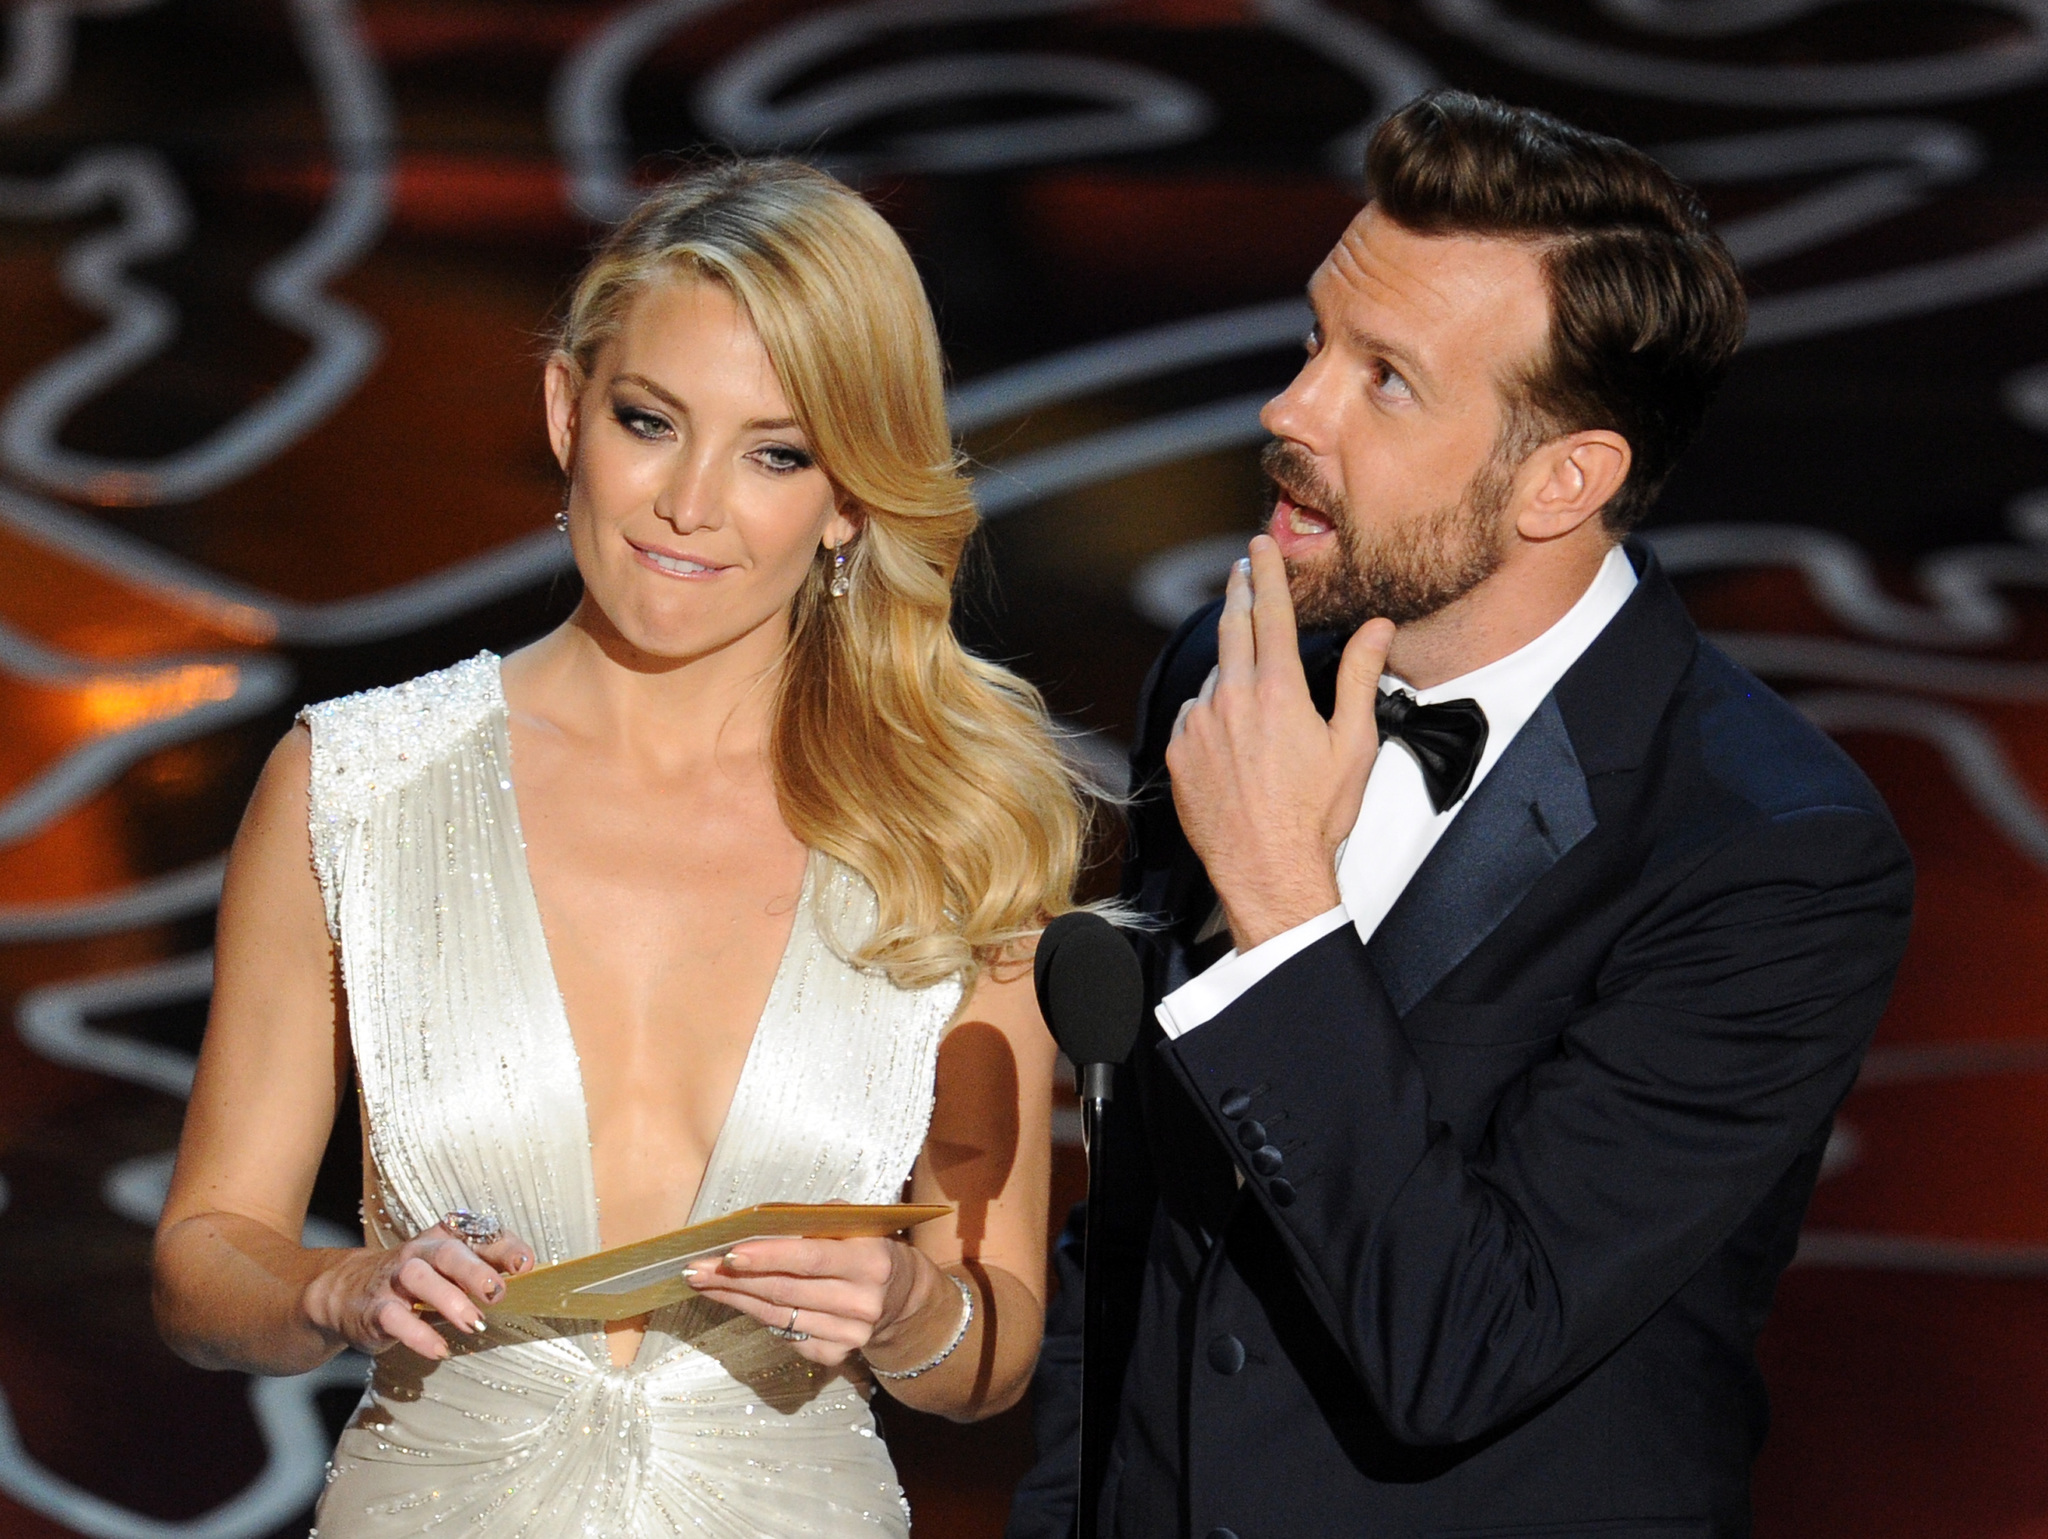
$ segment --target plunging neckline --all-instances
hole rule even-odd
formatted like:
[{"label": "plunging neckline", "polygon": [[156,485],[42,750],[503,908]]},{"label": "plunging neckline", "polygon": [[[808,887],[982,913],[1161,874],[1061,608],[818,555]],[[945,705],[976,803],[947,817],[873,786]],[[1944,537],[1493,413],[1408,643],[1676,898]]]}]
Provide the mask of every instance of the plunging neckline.
[{"label": "plunging neckline", "polygon": [[[507,798],[509,830],[516,852],[513,865],[539,945],[555,1021],[562,1034],[567,1063],[574,1076],[573,1101],[581,1116],[583,1136],[578,1146],[593,1206],[593,1238],[599,1251],[607,1246],[602,1230],[602,1204],[595,1181],[592,1126],[579,1049],[554,963],[532,874],[514,774],[509,705],[502,683],[502,659],[491,653],[497,724],[504,740],[503,788]],[[783,945],[728,1103],[709,1148],[686,1222],[697,1223],[706,1216],[700,1211],[738,1112],[745,1108],[774,1012],[812,905],[817,876],[818,852],[807,849],[804,873]],[[636,1350],[632,1364],[638,1363],[652,1329],[647,1330]],[[594,1333],[600,1340],[600,1355],[610,1362],[603,1331]]]}]

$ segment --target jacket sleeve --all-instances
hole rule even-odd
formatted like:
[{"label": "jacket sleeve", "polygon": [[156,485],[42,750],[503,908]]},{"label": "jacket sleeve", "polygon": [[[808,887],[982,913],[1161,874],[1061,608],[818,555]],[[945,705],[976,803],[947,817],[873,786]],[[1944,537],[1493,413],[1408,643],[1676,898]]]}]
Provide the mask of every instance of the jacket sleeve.
[{"label": "jacket sleeve", "polygon": [[1830,807],[1764,820],[1701,862],[1620,939],[1589,1002],[1567,1019],[1558,1050],[1509,1087],[1477,1151],[1468,1157],[1432,1113],[1420,1066],[1355,931],[1347,927],[1288,962],[1198,1031],[1160,1047],[1269,1215],[1325,1325],[1397,1437],[1431,1445],[1481,1437],[1535,1407],[1592,1367],[1665,1303],[1782,1179],[1849,1090],[1904,950],[1911,905],[1911,866],[1889,821],[1870,811]]}]

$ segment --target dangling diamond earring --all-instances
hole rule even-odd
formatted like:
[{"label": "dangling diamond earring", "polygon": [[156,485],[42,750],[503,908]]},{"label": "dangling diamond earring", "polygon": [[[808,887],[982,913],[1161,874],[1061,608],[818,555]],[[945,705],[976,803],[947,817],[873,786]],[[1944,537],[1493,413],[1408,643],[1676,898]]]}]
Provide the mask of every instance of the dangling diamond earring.
[{"label": "dangling diamond earring", "polygon": [[844,598],[849,590],[850,580],[847,570],[847,557],[843,545],[833,548],[834,565],[833,572],[828,591],[833,598]]},{"label": "dangling diamond earring", "polygon": [[563,534],[568,534],[570,527],[570,519],[566,507],[555,513],[553,520],[556,528]]}]

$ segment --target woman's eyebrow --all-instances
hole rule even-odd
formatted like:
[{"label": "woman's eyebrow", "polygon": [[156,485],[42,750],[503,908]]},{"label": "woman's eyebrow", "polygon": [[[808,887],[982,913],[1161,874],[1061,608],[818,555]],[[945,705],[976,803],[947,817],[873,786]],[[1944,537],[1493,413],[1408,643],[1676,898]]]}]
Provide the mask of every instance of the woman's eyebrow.
[{"label": "woman's eyebrow", "polygon": [[690,416],[688,405],[660,385],[643,375],[635,373],[625,373],[616,376],[616,382],[634,384],[651,394],[680,414]]},{"label": "woman's eyebrow", "polygon": [[[657,398],[680,415],[689,416],[690,412],[686,404],[670,392],[646,376],[635,373],[624,373],[616,376],[618,382],[636,385]],[[796,419],[789,417],[751,419],[745,425],[745,431],[784,431],[800,427]]]}]

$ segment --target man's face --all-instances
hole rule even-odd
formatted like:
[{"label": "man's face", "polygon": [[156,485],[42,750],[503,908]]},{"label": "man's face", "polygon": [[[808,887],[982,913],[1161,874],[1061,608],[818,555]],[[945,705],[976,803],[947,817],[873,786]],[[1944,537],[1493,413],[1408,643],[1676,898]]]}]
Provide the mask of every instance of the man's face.
[{"label": "man's face", "polygon": [[1262,462],[1277,492],[1268,530],[1287,560],[1298,618],[1304,626],[1348,628],[1380,615],[1404,625],[1428,617],[1471,591],[1499,569],[1511,534],[1514,471],[1503,394],[1545,347],[1550,310],[1535,247],[1498,238],[1422,236],[1406,230],[1367,205],[1320,268],[1308,288],[1317,321],[1307,361],[1292,385],[1266,406],[1261,420],[1275,437]]}]

